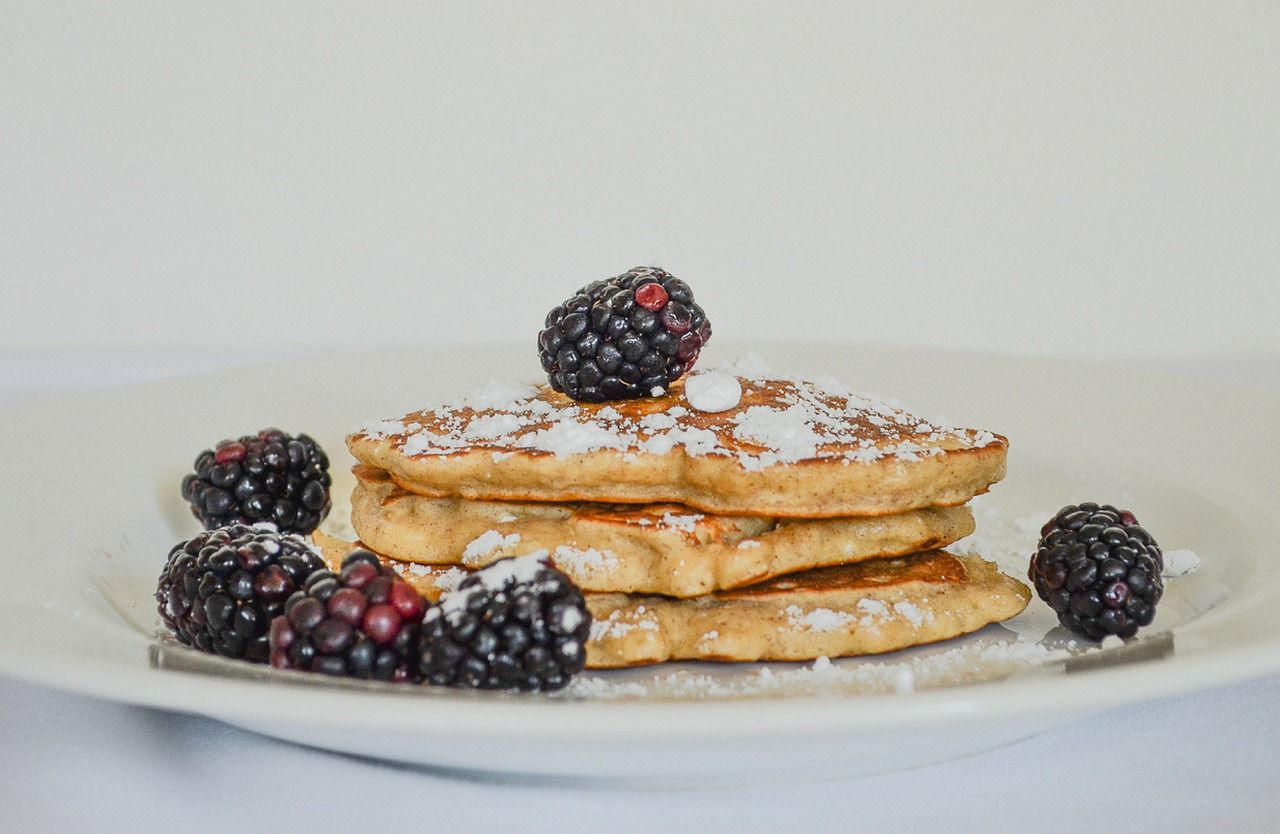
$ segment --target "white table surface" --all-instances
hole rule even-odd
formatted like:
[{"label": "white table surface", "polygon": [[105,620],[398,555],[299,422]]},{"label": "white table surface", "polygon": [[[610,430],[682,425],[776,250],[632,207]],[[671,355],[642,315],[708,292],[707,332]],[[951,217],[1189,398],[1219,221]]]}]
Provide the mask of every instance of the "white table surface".
[{"label": "white table surface", "polygon": [[[1090,831],[1276,831],[1280,817],[1280,793],[1275,787],[1280,755],[1280,676],[1117,709],[1001,749],[915,770],[828,783],[680,791],[628,791],[462,781],[442,774],[318,752],[257,736],[204,718],[118,705],[0,677],[0,832],[134,831],[259,832],[414,830],[433,831],[748,831]],[[0,409],[67,393],[253,361],[261,356],[117,354],[0,355]],[[1177,360],[1159,364],[1173,369],[1280,392],[1280,357]]]}]

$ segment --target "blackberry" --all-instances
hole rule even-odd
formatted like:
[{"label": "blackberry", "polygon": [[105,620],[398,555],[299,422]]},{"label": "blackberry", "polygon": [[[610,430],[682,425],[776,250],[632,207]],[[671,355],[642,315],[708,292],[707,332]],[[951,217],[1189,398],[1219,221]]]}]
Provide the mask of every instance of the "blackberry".
[{"label": "blackberry", "polygon": [[686,283],[656,267],[636,267],[618,276],[589,284],[549,312],[537,339],[540,361],[553,389],[585,403],[639,398],[664,393],[670,385],[693,367],[701,350],[712,336],[711,324]]},{"label": "blackberry", "polygon": [[263,663],[268,659],[268,630],[272,619],[283,611],[286,600],[314,572],[325,566],[321,558],[305,541],[293,535],[281,535],[267,524],[251,526],[233,525],[204,532],[175,546],[170,552],[155,593],[163,622],[180,642],[206,652]]},{"label": "blackberry", "polygon": [[282,532],[311,533],[329,512],[331,505],[329,490],[331,483],[328,458],[315,441],[304,433],[294,437],[277,429],[271,428],[234,440],[224,440],[212,449],[203,450],[194,461],[194,472],[185,475],[181,485],[181,494],[190,505],[193,514],[207,530],[231,523],[273,522]]},{"label": "blackberry", "polygon": [[273,667],[357,678],[396,682],[416,682],[420,680],[417,668],[422,621],[427,605],[422,596],[373,553],[358,549],[345,556],[339,575],[327,570],[315,573],[285,602],[283,615],[275,618],[270,625],[270,657]]},{"label": "blackberry", "polygon": [[1098,640],[1111,634],[1127,638],[1151,623],[1163,591],[1163,555],[1160,547],[1130,512],[1108,505],[1085,503],[1065,507],[1043,527],[1037,552],[1031,559],[1029,575],[1039,596],[1057,612],[1060,623],[1071,631]]},{"label": "blackberry", "polygon": [[427,612],[423,634],[420,669],[428,683],[462,688],[540,690],[550,691],[562,688],[585,666],[585,647],[592,621],[581,591],[561,572],[547,565],[540,554],[499,561],[469,577]]}]

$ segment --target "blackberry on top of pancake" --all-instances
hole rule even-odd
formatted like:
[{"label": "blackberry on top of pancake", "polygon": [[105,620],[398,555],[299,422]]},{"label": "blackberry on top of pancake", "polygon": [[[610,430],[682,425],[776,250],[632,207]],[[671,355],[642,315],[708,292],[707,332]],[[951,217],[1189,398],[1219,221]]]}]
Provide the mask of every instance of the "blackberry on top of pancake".
[{"label": "blackberry on top of pancake", "polygon": [[539,358],[552,388],[580,402],[599,402],[659,396],[694,366],[700,352],[711,337],[711,324],[686,283],[657,267],[635,267],[620,275],[588,284],[548,313],[538,337]]}]

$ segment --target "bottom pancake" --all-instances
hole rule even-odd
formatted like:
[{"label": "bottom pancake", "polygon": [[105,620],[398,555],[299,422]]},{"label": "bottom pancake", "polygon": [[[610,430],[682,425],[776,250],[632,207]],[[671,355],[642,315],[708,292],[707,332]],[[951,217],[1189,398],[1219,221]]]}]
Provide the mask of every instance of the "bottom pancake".
[{"label": "bottom pancake", "polygon": [[1029,588],[980,558],[930,551],[905,557],[811,570],[774,579],[750,587],[687,600],[614,594],[591,594],[587,602],[594,619],[588,649],[589,668],[637,666],[673,660],[696,660],[730,662],[771,660],[796,661],[883,653],[963,635],[1019,614],[1030,600]]},{"label": "bottom pancake", "polygon": [[[689,599],[589,592],[585,597],[594,622],[587,648],[587,667],[599,669],[646,665],[676,660],[732,662],[769,660],[796,661],[883,653],[956,637],[1018,615],[1028,604],[1031,592],[1023,583],[1000,572],[995,565],[975,556],[957,556],[941,551],[929,551],[909,556],[812,570],[773,579],[750,587]],[[417,565],[386,560],[433,601],[466,575],[457,567]],[[316,539],[327,561],[335,566],[354,545],[317,534]]]}]

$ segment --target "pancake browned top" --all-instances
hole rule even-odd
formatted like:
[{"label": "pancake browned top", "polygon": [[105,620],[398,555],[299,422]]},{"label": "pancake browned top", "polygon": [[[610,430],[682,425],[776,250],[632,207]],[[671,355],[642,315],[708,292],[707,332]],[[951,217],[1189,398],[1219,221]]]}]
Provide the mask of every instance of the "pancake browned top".
[{"label": "pancake browned top", "polygon": [[742,402],[726,412],[708,413],[692,409],[679,382],[661,397],[603,404],[579,404],[547,387],[492,385],[455,401],[367,425],[348,437],[349,449],[360,462],[389,471],[400,486],[426,496],[457,496],[481,500],[628,503],[677,503],[714,513],[808,518],[890,514],[920,507],[961,505],[1003,476],[1007,439],[990,432],[940,426],[886,404],[853,394],[832,383],[744,376]]}]

